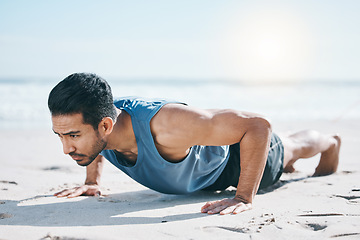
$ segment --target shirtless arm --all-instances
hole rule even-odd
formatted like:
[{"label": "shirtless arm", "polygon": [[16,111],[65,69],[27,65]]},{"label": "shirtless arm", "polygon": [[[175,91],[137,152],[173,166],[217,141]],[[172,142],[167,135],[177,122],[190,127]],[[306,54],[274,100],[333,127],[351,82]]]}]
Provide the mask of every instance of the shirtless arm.
[{"label": "shirtless arm", "polygon": [[236,196],[232,199],[225,199],[220,201],[210,202],[206,204],[202,207],[202,211],[210,214],[217,213],[225,214],[232,213],[238,213],[250,209],[254,197],[258,189],[265,165],[269,147],[271,132],[271,127],[269,122],[265,119],[257,114],[242,112],[231,110],[200,110],[181,105],[173,104],[164,107],[154,118],[152,124],[153,134],[157,143],[164,146],[173,151],[184,152],[184,150],[194,145],[228,145],[240,142],[241,168],[241,173],[237,187]]},{"label": "shirtless arm", "polygon": [[81,195],[90,196],[96,196],[101,194],[100,189],[100,182],[104,161],[104,157],[100,155],[91,163],[91,164],[86,167],[86,177],[85,184],[79,187],[77,187],[70,189],[66,189],[60,192],[54,194],[55,196],[60,197],[66,197],[71,198],[76,197]]}]

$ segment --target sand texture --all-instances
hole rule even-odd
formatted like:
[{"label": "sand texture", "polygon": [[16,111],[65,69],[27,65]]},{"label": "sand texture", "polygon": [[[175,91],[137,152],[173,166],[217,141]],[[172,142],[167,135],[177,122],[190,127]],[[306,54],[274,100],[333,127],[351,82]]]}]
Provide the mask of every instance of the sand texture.
[{"label": "sand texture", "polygon": [[1,155],[0,180],[0,240],[19,239],[150,239],[347,239],[360,239],[360,164],[358,152],[360,145],[360,121],[350,120],[334,122],[299,122],[287,123],[277,122],[273,123],[275,132],[291,130],[316,129],[326,133],[339,133],[342,137],[342,145],[339,168],[336,174],[323,177],[309,177],[313,172],[319,158],[312,158],[295,164],[296,172],[291,174],[284,174],[277,184],[265,190],[260,191],[256,197],[252,210],[236,215],[209,215],[200,213],[200,208],[205,202],[234,196],[234,190],[217,193],[200,192],[192,195],[182,196],[161,194],[148,189],[136,183],[109,163],[105,165],[102,183],[102,197],[55,198],[52,194],[65,188],[77,186],[84,181],[85,169],[76,165],[69,157],[63,155],[60,142],[50,130],[17,131],[3,130],[0,136]]}]

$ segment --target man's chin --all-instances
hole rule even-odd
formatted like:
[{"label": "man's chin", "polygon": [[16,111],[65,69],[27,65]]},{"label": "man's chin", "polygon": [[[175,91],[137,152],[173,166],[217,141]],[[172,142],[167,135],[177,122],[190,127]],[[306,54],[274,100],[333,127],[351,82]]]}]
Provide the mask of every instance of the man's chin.
[{"label": "man's chin", "polygon": [[73,157],[73,161],[74,159],[78,165],[81,166],[85,167],[91,164],[99,155],[100,154],[95,154],[93,155],[88,156],[84,155],[81,157],[83,158],[77,159]]},{"label": "man's chin", "polygon": [[85,160],[87,159],[82,159],[84,160],[76,161],[76,163],[80,166],[81,166],[85,167],[89,165],[94,161],[90,159]]}]

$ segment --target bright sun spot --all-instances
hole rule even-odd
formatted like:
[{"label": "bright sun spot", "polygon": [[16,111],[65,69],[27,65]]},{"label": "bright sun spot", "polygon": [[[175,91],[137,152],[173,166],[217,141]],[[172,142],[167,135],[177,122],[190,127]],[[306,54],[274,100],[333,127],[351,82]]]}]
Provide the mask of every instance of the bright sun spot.
[{"label": "bright sun spot", "polygon": [[269,38],[263,38],[265,39],[261,39],[258,44],[257,51],[258,56],[263,59],[269,61],[275,60],[279,58],[281,54],[280,55],[281,50],[281,46],[280,42],[275,39]]},{"label": "bright sun spot", "polygon": [[229,74],[238,78],[245,80],[274,81],[285,81],[301,79],[303,73],[310,64],[308,60],[310,53],[309,35],[303,23],[289,14],[284,14],[277,12],[267,12],[265,13],[260,12],[244,18],[238,21],[234,21],[234,25],[229,27],[229,33],[225,42],[224,59],[224,66]]}]

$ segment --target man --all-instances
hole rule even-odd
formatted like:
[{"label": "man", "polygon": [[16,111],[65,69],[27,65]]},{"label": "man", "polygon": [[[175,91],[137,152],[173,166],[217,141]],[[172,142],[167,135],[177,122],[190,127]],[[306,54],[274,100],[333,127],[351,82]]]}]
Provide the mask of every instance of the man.
[{"label": "man", "polygon": [[75,197],[81,195],[100,195],[99,185],[103,163],[105,158],[128,175],[140,183],[159,192],[175,194],[186,194],[201,190],[223,190],[230,186],[237,187],[235,197],[206,203],[200,211],[210,214],[234,214],[251,209],[253,199],[259,188],[263,188],[274,184],[280,177],[283,171],[292,172],[294,162],[300,158],[309,158],[321,152],[320,162],[315,171],[314,176],[329,175],[337,170],[341,140],[337,135],[323,135],[313,131],[304,131],[280,138],[272,132],[269,121],[257,114],[232,110],[222,110],[218,109],[206,110],[197,109],[178,102],[162,100],[146,100],[138,98],[126,98],[118,100],[114,103],[110,87],[106,81],[94,74],[78,73],[69,76],[54,87],[49,96],[48,105],[52,115],[53,132],[60,137],[64,153],[70,155],[80,166],[86,166],[87,174],[84,186],[64,190],[54,195],[61,197]]}]

